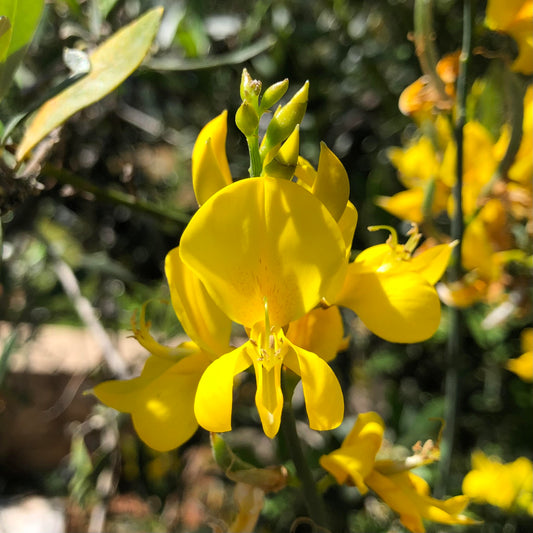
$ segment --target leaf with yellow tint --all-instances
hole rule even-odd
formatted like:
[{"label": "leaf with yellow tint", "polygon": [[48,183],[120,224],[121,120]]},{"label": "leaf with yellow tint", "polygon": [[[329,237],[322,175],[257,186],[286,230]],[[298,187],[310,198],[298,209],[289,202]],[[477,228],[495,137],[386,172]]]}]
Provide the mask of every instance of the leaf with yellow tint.
[{"label": "leaf with yellow tint", "polygon": [[18,160],[23,159],[30,150],[55,128],[61,124],[78,111],[98,101],[112,91],[126,79],[139,65],[146,55],[157,32],[163,12],[163,8],[159,7],[151,10],[127,26],[121,29],[101,45],[90,55],[91,67],[90,73],[45,103],[38,111],[33,121],[27,130],[17,150],[16,156]]}]

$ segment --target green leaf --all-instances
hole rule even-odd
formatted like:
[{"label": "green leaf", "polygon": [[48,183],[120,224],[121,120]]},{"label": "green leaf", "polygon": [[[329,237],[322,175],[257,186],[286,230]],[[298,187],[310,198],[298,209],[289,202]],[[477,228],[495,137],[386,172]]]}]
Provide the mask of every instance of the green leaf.
[{"label": "green leaf", "polygon": [[170,54],[155,59],[151,59],[147,64],[148,67],[160,71],[182,71],[206,69],[211,68],[229,65],[240,64],[256,56],[272,47],[276,42],[275,36],[271,35],[267,35],[249,46],[230,52],[211,56],[207,56],[189,59]]},{"label": "green leaf", "polygon": [[72,439],[69,459],[69,465],[72,471],[72,477],[69,482],[69,488],[71,496],[77,503],[81,504],[85,502],[93,489],[93,485],[91,477],[93,470],[91,458],[84,441],[83,435],[75,434]]},{"label": "green leaf", "polygon": [[0,100],[6,92],[12,80],[14,74],[21,62],[39,22],[43,8],[44,0],[2,0],[0,8]]},{"label": "green leaf", "polygon": [[54,129],[80,110],[96,102],[111,92],[127,78],[139,65],[146,55],[157,32],[163,12],[163,8],[159,7],[149,11],[139,18],[117,32],[90,54],[91,69],[90,73],[48,101],[39,109],[24,136],[17,150],[16,156],[18,160],[22,160],[30,150]]},{"label": "green leaf", "polygon": [[118,0],[97,0],[97,5],[103,19],[107,18],[107,17],[116,4]]}]

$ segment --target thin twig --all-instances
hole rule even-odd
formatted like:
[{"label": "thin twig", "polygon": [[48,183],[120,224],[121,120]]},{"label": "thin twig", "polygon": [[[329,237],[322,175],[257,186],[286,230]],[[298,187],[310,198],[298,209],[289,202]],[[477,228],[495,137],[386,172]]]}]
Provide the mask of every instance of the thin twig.
[{"label": "thin twig", "polygon": [[45,243],[52,265],[52,267],[67,296],[72,303],[80,319],[86,326],[102,349],[103,356],[107,364],[113,375],[119,378],[124,378],[128,376],[128,370],[126,364],[114,346],[109,336],[99,320],[89,300],[82,295],[78,281],[70,266],[65,262],[57,250],[53,243],[49,242],[43,235],[38,236]]},{"label": "thin twig", "polygon": [[437,72],[437,63],[439,59],[438,53],[434,43],[435,39],[435,33],[433,29],[432,4],[432,0],[415,0],[414,13],[414,37],[415,49],[422,71],[428,78],[432,87],[438,92],[439,98],[439,106],[448,107],[451,102],[450,97],[446,92],[444,83]]},{"label": "thin twig", "polygon": [[[462,321],[462,311],[456,307],[450,307],[449,312],[450,321],[447,351],[447,368],[445,382],[445,417],[446,425],[444,429],[441,450],[440,473],[440,484],[436,491],[442,495],[446,492],[456,431],[458,406],[461,386],[460,381],[460,372],[463,340]],[[457,84],[457,92],[455,134],[455,140],[457,148],[456,175],[456,181],[453,191],[453,212],[451,224],[451,240],[462,240],[464,229],[463,208],[462,199],[464,156],[464,128],[466,121],[466,105],[468,68],[471,56],[472,14],[472,0],[465,0],[463,6],[463,27],[462,48],[459,60],[459,72]],[[448,271],[449,282],[459,281],[463,275],[461,245],[453,248],[451,262]]]},{"label": "thin twig", "polygon": [[83,178],[69,171],[48,164],[44,166],[42,174],[47,175],[52,177],[61,183],[69,185],[80,191],[88,192],[100,199],[114,204],[123,205],[128,207],[135,211],[146,213],[164,221],[182,224],[189,222],[190,216],[183,212],[175,209],[170,210],[158,205],[139,199],[134,196],[109,187],[98,186]]},{"label": "thin twig", "polygon": [[281,428],[286,439],[290,454],[300,481],[302,490],[309,515],[316,525],[328,529],[327,518],[324,503],[318,492],[312,473],[306,460],[296,428],[296,422],[292,408],[292,395],[284,391],[285,400],[281,423]]}]

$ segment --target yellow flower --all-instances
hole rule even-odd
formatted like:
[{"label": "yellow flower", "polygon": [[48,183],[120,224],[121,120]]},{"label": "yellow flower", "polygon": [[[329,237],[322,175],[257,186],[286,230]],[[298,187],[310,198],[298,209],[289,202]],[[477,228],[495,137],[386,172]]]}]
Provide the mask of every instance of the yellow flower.
[{"label": "yellow flower", "polygon": [[[437,214],[445,210],[450,192],[449,186],[439,179],[440,161],[433,143],[426,137],[422,137],[410,144],[406,149],[392,148],[389,152],[389,156],[394,166],[398,169],[400,182],[408,189],[390,197],[378,197],[376,203],[381,207],[399,218],[417,223],[422,223],[428,214]],[[428,213],[424,213],[424,209],[428,209]]]},{"label": "yellow flower", "polygon": [[491,301],[496,301],[501,298],[504,293],[505,287],[503,283],[505,265],[512,261],[524,262],[525,258],[524,252],[518,249],[512,249],[513,241],[510,225],[508,208],[500,198],[490,198],[465,228],[462,240],[462,263],[467,272],[463,278],[457,282],[446,286],[441,284],[439,288],[439,293],[444,302],[448,305],[459,307],[467,307],[480,300]]},{"label": "yellow flower", "polygon": [[521,339],[523,354],[517,358],[509,359],[506,364],[506,368],[516,374],[524,381],[529,382],[533,382],[533,328],[525,328],[521,334]]},{"label": "yellow flower", "polygon": [[320,464],[333,475],[339,484],[348,482],[353,483],[363,495],[370,489],[380,496],[390,508],[399,514],[402,524],[413,533],[425,533],[422,519],[448,524],[471,524],[475,522],[461,513],[468,504],[468,497],[458,496],[442,501],[431,497],[428,483],[408,470],[414,467],[429,463],[436,459],[435,454],[416,456],[401,461],[383,460],[375,460],[381,446],[385,427],[382,419],[376,412],[360,413],[354,426],[342,444],[340,448],[320,458]]},{"label": "yellow flower", "polygon": [[[434,334],[440,322],[440,302],[434,286],[442,276],[447,266],[453,246],[448,244],[436,246],[416,256],[411,256],[421,236],[416,230],[405,246],[398,244],[396,233],[391,227],[392,237],[390,243],[372,247],[362,252],[348,267],[342,290],[330,303],[351,308],[374,334],[392,342],[410,343],[425,340]],[[351,244],[357,220],[357,212],[349,200],[348,176],[338,159],[323,144],[317,172],[305,159],[300,157],[296,171],[297,182],[321,199],[338,221],[347,246],[347,257],[351,249]]]},{"label": "yellow flower", "polygon": [[533,466],[530,460],[524,457],[520,457],[513,462],[504,464],[496,457],[487,457],[482,451],[478,450],[472,454],[472,469],[465,477],[463,481],[463,492],[476,502],[485,503],[499,507],[510,512],[524,511],[533,516]]},{"label": "yellow flower", "polygon": [[529,195],[531,196],[532,181],[531,177],[533,174],[533,155],[531,149],[533,142],[533,85],[529,84],[524,96],[524,112],[522,128],[522,140],[514,161],[508,173],[510,179],[520,184],[529,190]]},{"label": "yellow flower", "polygon": [[228,350],[231,322],[215,305],[197,278],[179,259],[179,252],[177,248],[168,254],[165,265],[174,310],[184,329],[193,341],[185,342],[174,348],[163,346],[155,341],[149,331],[149,324],[145,320],[145,303],[140,316],[140,329],[133,324],[135,337],[151,354],[147,360],[140,376],[132,379],[107,381],[96,386],[93,392],[102,402],[115,409],[131,414],[135,430],[143,441],[156,450],[165,451],[175,448],[190,438],[198,427],[193,408],[196,389],[201,376],[212,360]]},{"label": "yellow flower", "polygon": [[[338,305],[352,309],[372,332],[390,342],[409,343],[419,342],[427,339],[434,334],[440,324],[440,301],[434,286],[442,276],[447,266],[454,243],[434,246],[417,255],[411,256],[421,236],[415,229],[405,246],[398,244],[396,232],[393,228],[384,227],[392,233],[387,243],[370,247],[359,254],[349,266],[342,290],[333,301]],[[381,229],[380,225],[370,229]]]},{"label": "yellow flower", "polygon": [[[392,148],[389,153],[390,160],[398,170],[400,182],[408,189],[390,197],[378,197],[376,203],[392,214],[402,219],[421,224],[428,215],[436,216],[447,210],[450,216],[453,212],[452,189],[456,181],[456,166],[457,150],[451,129],[440,115],[435,121],[433,135],[436,141],[425,135],[410,143],[407,148]],[[503,156],[502,145],[508,140],[505,134],[495,143],[487,129],[477,121],[470,121],[464,127],[463,198],[463,211],[465,217],[471,216],[480,206],[480,201],[484,198],[483,191],[497,171],[499,162]],[[521,177],[521,170],[517,168],[514,172]],[[524,155],[531,158],[530,152]]]},{"label": "yellow flower", "polygon": [[426,75],[419,78],[405,89],[401,93],[398,104],[400,111],[405,115],[410,115],[420,123],[424,118],[430,117],[435,107],[441,110],[449,110],[453,105],[455,98],[455,83],[458,75],[459,65],[459,51],[446,55],[437,63],[436,68],[437,73],[443,82],[447,98],[440,95]]},{"label": "yellow flower", "polygon": [[510,35],[517,42],[519,50],[519,54],[511,66],[512,70],[528,75],[533,73],[533,0],[510,0],[503,2],[500,0],[489,0],[487,7],[485,23],[490,29],[504,32]]},{"label": "yellow flower", "polygon": [[285,333],[285,328],[315,308],[323,298],[330,299],[338,292],[344,278],[346,258],[345,243],[337,222],[319,199],[294,182],[270,177],[244,179],[224,187],[212,196],[194,215],[182,236],[179,254],[184,263],[195,272],[213,299],[232,321],[244,325],[250,338],[245,344],[225,354],[210,365],[201,378],[195,400],[195,413],[200,425],[212,432],[231,430],[233,377],[251,366],[255,371],[257,386],[256,403],[265,434],[271,438],[278,432],[283,404],[281,385],[282,364],[301,376],[310,426],[314,429],[330,429],[340,424],[343,414],[343,398],[337,379],[325,361],[314,353],[292,343]]}]

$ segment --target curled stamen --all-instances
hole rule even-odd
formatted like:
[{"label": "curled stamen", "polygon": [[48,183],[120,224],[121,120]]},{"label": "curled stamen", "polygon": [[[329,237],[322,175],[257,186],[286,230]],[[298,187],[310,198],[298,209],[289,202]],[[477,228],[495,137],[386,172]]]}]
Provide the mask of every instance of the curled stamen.
[{"label": "curled stamen", "polygon": [[412,223],[410,230],[406,234],[410,236],[407,242],[404,246],[404,249],[411,255],[418,245],[422,235],[418,230],[418,226],[416,223]]},{"label": "curled stamen", "polygon": [[[176,361],[196,352],[198,348],[192,348],[190,343],[183,343],[176,347],[171,347],[165,346],[156,341],[150,332],[151,322],[146,320],[146,306],[155,300],[148,300],[142,304],[139,321],[137,321],[137,311],[132,314],[131,321],[132,332],[138,342],[153,355],[167,359],[175,359]],[[160,303],[169,304],[164,300],[159,300]]]},{"label": "curled stamen", "polygon": [[370,231],[386,230],[390,232],[389,238],[387,239],[387,243],[394,251],[398,245],[398,238],[396,230],[392,227],[387,225],[375,225],[373,226],[369,226],[367,229]]}]

